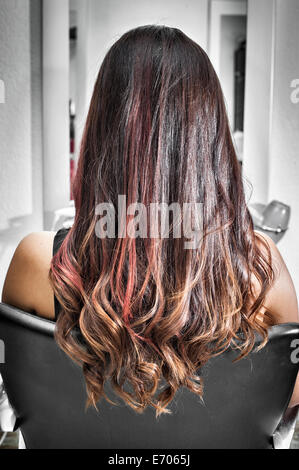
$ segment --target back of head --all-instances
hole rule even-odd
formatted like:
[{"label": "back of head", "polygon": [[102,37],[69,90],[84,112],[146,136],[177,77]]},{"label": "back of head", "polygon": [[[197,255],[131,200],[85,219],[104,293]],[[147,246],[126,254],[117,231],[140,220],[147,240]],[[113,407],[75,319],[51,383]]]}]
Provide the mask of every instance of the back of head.
[{"label": "back of head", "polygon": [[[232,142],[221,86],[209,59],[203,49],[178,29],[162,26],[148,25],[126,32],[109,50],[103,62],[96,82],[84,133],[74,190],[76,213],[75,223],[52,262],[50,279],[62,309],[57,325],[57,339],[61,347],[75,360],[82,363],[90,402],[95,405],[103,394],[104,381],[109,377],[116,392],[136,411],[141,412],[149,405],[154,406],[158,414],[167,412],[167,406],[181,385],[202,396],[203,391],[198,369],[211,357],[235,343],[240,332],[243,339],[239,346],[242,357],[253,348],[255,330],[266,340],[268,326],[259,320],[258,313],[273,277],[270,265],[256,244],[252,221],[246,205],[240,169]],[[253,303],[252,276],[260,283],[260,293]],[[71,333],[74,327],[79,327],[85,343],[84,348]],[[168,383],[158,396],[154,396],[162,375]],[[125,391],[124,386],[128,381],[133,391]]]}]

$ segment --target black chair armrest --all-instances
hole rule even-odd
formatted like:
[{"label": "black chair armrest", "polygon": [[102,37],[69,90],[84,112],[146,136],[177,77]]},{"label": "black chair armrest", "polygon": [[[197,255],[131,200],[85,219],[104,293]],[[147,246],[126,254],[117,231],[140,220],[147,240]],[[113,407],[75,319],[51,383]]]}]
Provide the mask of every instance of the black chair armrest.
[{"label": "black chair armrest", "polygon": [[293,435],[294,433],[299,410],[299,405],[294,407],[287,409],[273,436],[273,443],[275,449],[289,449]]}]

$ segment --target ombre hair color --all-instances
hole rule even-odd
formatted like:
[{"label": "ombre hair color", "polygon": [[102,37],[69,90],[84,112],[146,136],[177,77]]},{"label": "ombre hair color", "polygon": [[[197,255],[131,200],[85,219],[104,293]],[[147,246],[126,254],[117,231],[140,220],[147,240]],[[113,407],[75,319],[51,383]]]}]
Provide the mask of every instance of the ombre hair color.
[{"label": "ombre hair color", "polygon": [[[82,365],[87,387],[88,404],[96,406],[102,396],[111,402],[104,392],[104,382],[109,379],[114,390],[127,404],[140,413],[150,404],[156,409],[156,416],[171,411],[167,408],[179,387],[184,386],[200,396],[205,392],[198,369],[211,358],[231,347],[239,347],[241,359],[253,349],[256,332],[262,335],[264,345],[267,340],[267,327],[272,321],[269,313],[262,322],[259,314],[267,292],[273,280],[270,251],[265,241],[254,232],[252,220],[246,204],[240,168],[233,145],[221,87],[210,60],[202,48],[178,29],[164,26],[149,25],[137,28],[126,33],[110,48],[102,64],[95,86],[83,137],[74,188],[76,214],[74,224],[52,261],[50,279],[61,308],[56,329],[56,338],[61,348],[74,360]],[[98,204],[107,203],[117,208],[118,195],[125,195],[128,204],[140,202],[148,209],[151,203],[203,203],[203,238],[198,249],[185,250],[183,238],[136,238],[129,237],[101,238],[96,236],[97,215],[95,210]],[[253,288],[253,278],[259,285],[258,295]],[[81,333],[81,341],[72,332],[77,328]],[[162,377],[167,382],[163,389],[159,387]],[[125,384],[130,384],[131,391],[125,389]]]}]

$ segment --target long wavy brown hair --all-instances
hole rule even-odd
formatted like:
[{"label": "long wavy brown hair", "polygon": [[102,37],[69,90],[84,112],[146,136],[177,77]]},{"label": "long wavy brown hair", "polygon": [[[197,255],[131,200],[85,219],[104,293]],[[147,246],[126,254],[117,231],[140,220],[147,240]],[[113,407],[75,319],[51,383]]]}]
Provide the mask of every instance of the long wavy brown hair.
[{"label": "long wavy brown hair", "polygon": [[[231,347],[239,348],[241,359],[254,348],[256,333],[262,336],[262,346],[267,342],[267,328],[271,321],[270,313],[262,322],[259,315],[267,292],[273,280],[269,246],[261,239],[259,244],[246,203],[240,168],[233,145],[220,83],[208,57],[202,48],[178,29],[164,26],[149,25],[133,29],[122,36],[109,50],[100,69],[93,93],[83,138],[74,189],[76,213],[74,224],[53,259],[49,276],[61,309],[56,328],[56,338],[60,346],[73,360],[82,365],[87,387],[88,404],[96,406],[102,397],[114,404],[104,391],[104,384],[109,379],[114,391],[131,407],[140,413],[150,404],[156,409],[156,415],[172,412],[167,408],[179,387],[184,386],[202,397],[203,386],[199,370],[209,359]],[[125,195],[128,203],[140,202],[148,209],[151,203],[173,203],[202,202],[202,241],[196,249],[185,249],[183,238],[172,237],[174,225],[170,225],[170,237],[129,237],[127,233],[120,237],[98,237],[95,231],[99,217],[95,209],[101,203],[113,204],[117,211],[119,195]],[[253,277],[259,285],[258,294],[253,288]],[[166,386],[160,389],[160,380],[164,377]],[[131,385],[131,391],[125,391],[125,384]],[[80,330],[80,339],[72,333]],[[133,218],[128,214],[127,223]]]}]

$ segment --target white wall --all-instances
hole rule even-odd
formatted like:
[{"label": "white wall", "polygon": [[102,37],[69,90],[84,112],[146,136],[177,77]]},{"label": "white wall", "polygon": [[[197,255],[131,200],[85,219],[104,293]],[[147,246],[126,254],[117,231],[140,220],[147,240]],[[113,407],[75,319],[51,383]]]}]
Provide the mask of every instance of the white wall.
[{"label": "white wall", "polygon": [[16,0],[0,0],[0,78],[4,77],[6,92],[6,104],[0,104],[0,277],[0,292],[13,253],[20,240],[30,232],[43,230],[42,156],[42,131],[41,126],[42,120],[41,97],[41,6],[38,0]]},{"label": "white wall", "polygon": [[290,228],[279,246],[282,254],[293,276],[299,297],[299,249],[298,245],[299,235],[299,109],[299,103],[292,103],[291,98],[292,89],[290,84],[294,79],[299,78],[299,0],[276,0],[275,40],[274,73],[272,111],[272,123],[271,128],[269,181],[268,200],[277,199],[291,206],[291,212]]},{"label": "white wall", "polygon": [[44,209],[45,227],[48,231],[52,226],[54,210],[68,206],[70,199],[70,154],[69,131],[69,0],[43,0],[43,131],[44,179]]},{"label": "white wall", "polygon": [[0,176],[0,229],[7,229],[10,225],[10,219],[22,216],[29,215],[32,211],[32,193],[31,130],[31,81],[30,52],[30,30],[29,15],[30,9],[29,0],[18,0],[13,3],[9,0],[0,0],[0,42],[1,46],[0,63],[0,77],[4,82],[6,98],[5,103],[0,105],[0,163],[1,167]]},{"label": "white wall", "polygon": [[244,174],[251,182],[253,186],[252,202],[267,203],[275,199],[290,205],[292,211],[289,230],[279,244],[279,248],[294,280],[297,291],[299,294],[299,255],[298,242],[299,220],[299,165],[298,154],[299,132],[299,104],[292,103],[291,98],[292,89],[290,84],[294,79],[299,78],[299,55],[298,51],[299,39],[299,0],[249,0],[248,17],[248,36],[245,117]]},{"label": "white wall", "polygon": [[[253,190],[251,202],[268,203],[269,175],[270,132],[271,122],[271,113],[273,86],[274,22],[275,0],[248,0],[247,34],[246,67],[245,98],[244,133],[244,149],[243,164],[244,174],[253,185]],[[247,184],[248,198],[250,194]]]}]

